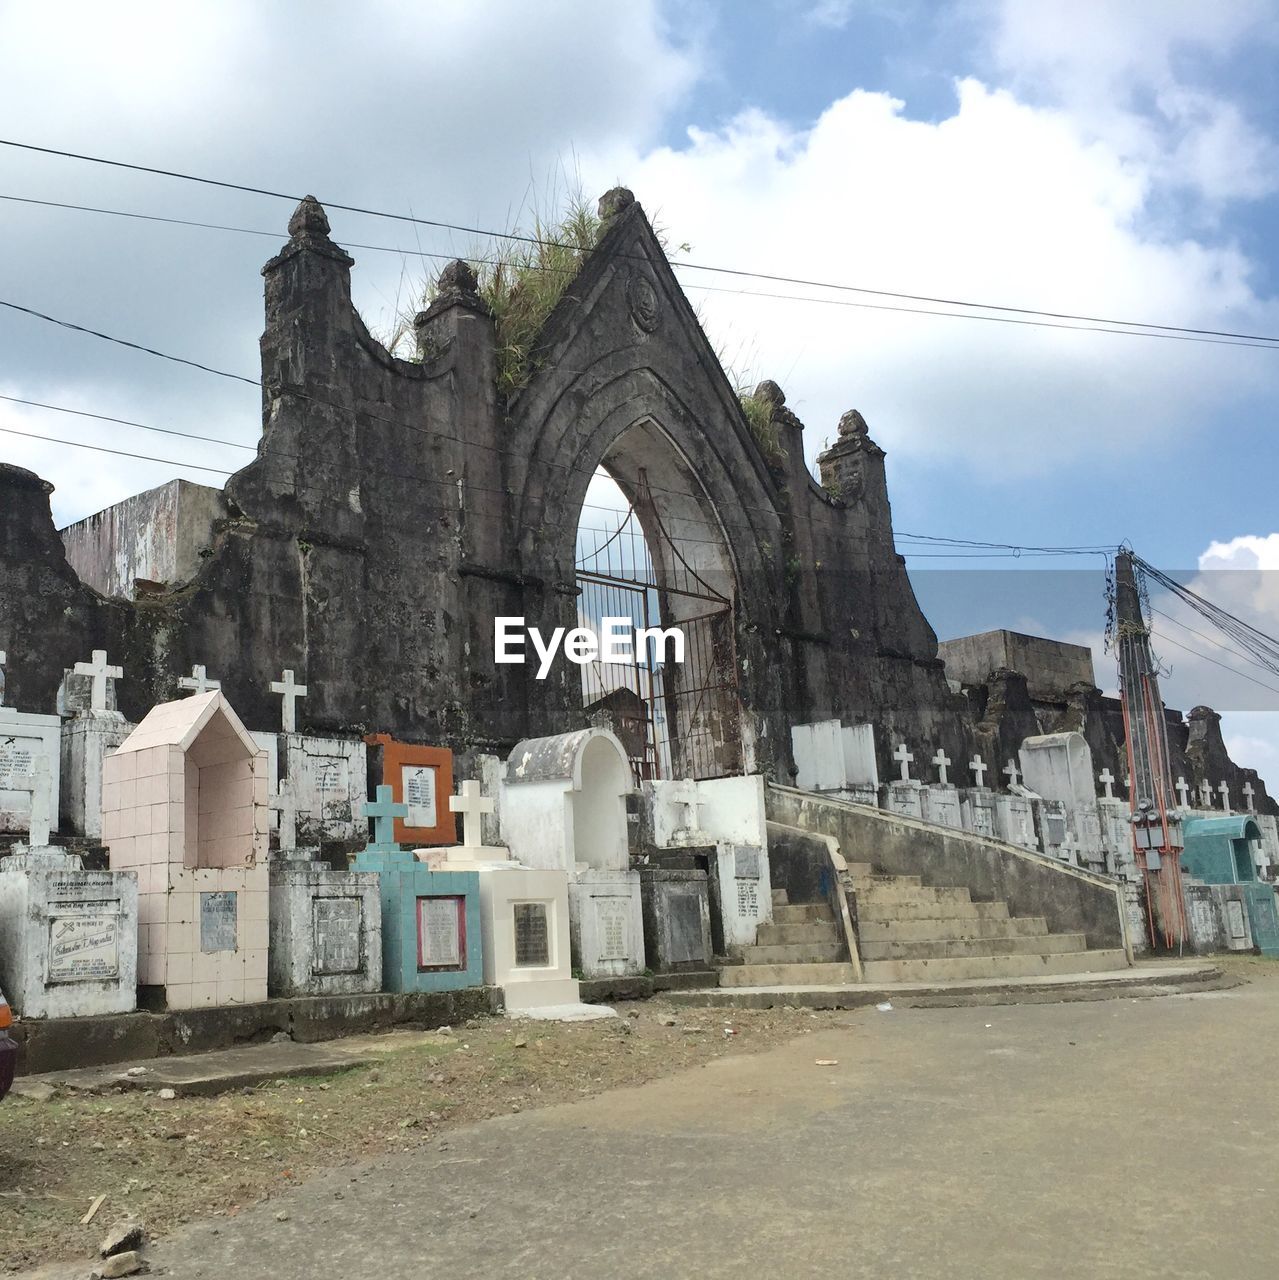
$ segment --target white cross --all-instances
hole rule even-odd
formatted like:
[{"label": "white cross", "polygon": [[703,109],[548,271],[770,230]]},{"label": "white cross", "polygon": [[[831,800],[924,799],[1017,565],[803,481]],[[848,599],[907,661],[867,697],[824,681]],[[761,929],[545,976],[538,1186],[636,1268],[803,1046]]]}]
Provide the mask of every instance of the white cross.
[{"label": "white cross", "polygon": [[1104,798],[1109,799],[1113,799],[1113,785],[1116,780],[1107,766],[1101,773],[1098,778],[1104,787]]},{"label": "white cross", "polygon": [[[1243,787],[1242,793],[1245,799],[1246,808],[1249,813],[1254,812],[1253,798],[1255,793],[1250,781],[1246,781]],[[0,660],[4,656],[0,653]]]},{"label": "white cross", "polygon": [[29,792],[31,797],[28,825],[28,847],[32,850],[48,847],[52,823],[51,804],[52,800],[48,760],[42,755],[37,755],[33,761],[31,773],[17,779],[17,789]]},{"label": "white cross", "polygon": [[292,733],[296,731],[296,699],[307,697],[307,686],[295,684],[293,669],[284,669],[281,680],[272,682],[270,687],[271,691],[282,695],[282,728],[284,733]]},{"label": "white cross", "polygon": [[206,666],[197,664],[193,666],[190,676],[181,677],[178,682],[179,688],[185,691],[192,691],[198,695],[214,690],[220,690],[221,686],[219,680],[209,678],[206,673]]},{"label": "white cross", "polygon": [[1206,779],[1200,784],[1199,791],[1199,797],[1203,808],[1208,809],[1212,808],[1212,789],[1210,784]]},{"label": "white cross", "polygon": [[482,847],[482,815],[493,813],[495,806],[493,799],[482,795],[478,781],[468,779],[462,783],[460,795],[449,796],[449,808],[451,812],[463,815],[464,821],[463,846],[472,849]]},{"label": "white cross", "polygon": [[88,663],[77,662],[73,670],[73,674],[91,677],[92,681],[90,706],[93,711],[105,711],[107,699],[107,679],[120,679],[124,673],[121,667],[108,665],[106,651],[95,649],[92,653],[92,661]]},{"label": "white cross", "polygon": [[0,705],[3,705],[4,699],[6,680],[4,669],[7,661],[7,654],[4,650],[0,650]]},{"label": "white cross", "polygon": [[1059,846],[1062,858],[1067,862],[1078,866],[1079,860],[1078,855],[1081,851],[1083,846],[1069,830]]},{"label": "white cross", "polygon": [[1188,797],[1191,789],[1184,779],[1184,776],[1179,776],[1175,785],[1179,798],[1179,803],[1181,808],[1188,808]]},{"label": "white cross", "polygon": [[1019,775],[1019,771],[1014,761],[1010,759],[1007,765],[1002,771],[1009,779],[1009,788],[1010,790],[1017,785]]},{"label": "white cross", "polygon": [[703,803],[696,782],[690,778],[671,782],[664,790],[664,797],[671,804],[684,807],[685,812],[682,826],[678,829],[687,835],[700,830],[700,817],[699,810]]},{"label": "white cross", "polygon": [[979,789],[984,787],[984,775],[988,768],[979,754],[975,754],[968,764],[969,769],[976,777],[976,785]]},{"label": "white cross", "polygon": [[297,810],[294,779],[290,776],[280,779],[278,786],[278,794],[269,800],[269,807],[279,813],[279,848],[282,853],[296,849],[297,842],[297,830],[296,826]]},{"label": "white cross", "polygon": [[892,756],[900,764],[900,780],[904,782],[910,781],[909,765],[913,763],[914,757],[907,747],[905,743],[899,743]]},{"label": "white cross", "polygon": [[948,785],[948,768],[952,762],[945,754],[943,749],[939,747],[931,762],[938,767],[940,783],[942,786]]},{"label": "white cross", "polygon": [[1230,812],[1229,797],[1229,784],[1224,780],[1219,784],[1218,791],[1221,796],[1223,810],[1228,813]]}]

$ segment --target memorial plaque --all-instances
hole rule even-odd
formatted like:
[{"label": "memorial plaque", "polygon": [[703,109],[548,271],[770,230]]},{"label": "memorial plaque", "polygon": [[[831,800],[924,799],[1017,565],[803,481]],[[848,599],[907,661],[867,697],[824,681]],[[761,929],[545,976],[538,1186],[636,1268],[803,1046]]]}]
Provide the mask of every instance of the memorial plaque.
[{"label": "memorial plaque", "polygon": [[341,797],[349,796],[349,768],[345,758],[331,757],[318,762],[315,769],[315,785],[317,793],[325,797],[335,795]]},{"label": "memorial plaque", "polygon": [[317,897],[312,899],[313,909],[313,972],[319,975],[327,975],[361,972],[363,909],[359,897]]},{"label": "memorial plaque", "polygon": [[629,959],[629,950],[627,934],[627,909],[625,903],[614,899],[597,900],[600,953],[600,960],[621,961]]},{"label": "memorial plaque", "polygon": [[1226,901],[1228,928],[1231,939],[1244,939],[1246,935],[1243,904],[1234,898]]},{"label": "memorial plaque", "polygon": [[48,977],[50,983],[108,980],[119,977],[119,915],[114,903],[93,902],[80,904],[60,904],[50,918]]},{"label": "memorial plaque", "polygon": [[411,828],[435,828],[438,824],[436,768],[432,766],[405,765],[401,772],[403,799],[409,810],[405,822]]},{"label": "memorial plaque", "polygon": [[757,880],[760,876],[760,849],[745,847],[740,847],[735,850],[735,876],[740,878]]},{"label": "memorial plaque", "polygon": [[515,967],[542,967],[550,965],[548,906],[544,903],[513,903],[515,940]]},{"label": "memorial plaque", "polygon": [[686,963],[705,960],[706,953],[703,929],[703,898],[696,892],[672,891],[667,900],[668,960],[672,963]]},{"label": "memorial plaque", "polygon": [[466,963],[465,898],[460,896],[418,897],[418,968],[464,968]]},{"label": "memorial plaque", "polygon": [[207,953],[237,950],[237,919],[238,913],[237,892],[200,892],[200,929],[201,951]]},{"label": "memorial plaque", "polygon": [[0,790],[26,790],[28,786],[27,778],[32,772],[33,756],[31,739],[25,738],[8,737],[0,732]]},{"label": "memorial plaque", "polygon": [[758,918],[759,914],[758,889],[758,879],[737,878],[736,882],[737,886],[737,907],[738,915],[744,918]]}]

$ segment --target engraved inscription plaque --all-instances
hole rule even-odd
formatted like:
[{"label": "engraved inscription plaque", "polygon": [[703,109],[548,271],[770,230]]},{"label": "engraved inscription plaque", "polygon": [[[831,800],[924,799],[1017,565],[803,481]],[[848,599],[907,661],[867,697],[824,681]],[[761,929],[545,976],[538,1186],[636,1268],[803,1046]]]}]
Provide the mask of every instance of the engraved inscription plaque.
[{"label": "engraved inscription plaque", "polygon": [[237,923],[238,909],[237,892],[200,892],[200,934],[201,952],[206,953],[237,950]]},{"label": "engraved inscription plaque", "polygon": [[94,902],[81,904],[59,904],[59,910],[50,916],[49,929],[48,982],[53,983],[89,981],[116,979],[119,974],[119,914],[109,903]]},{"label": "engraved inscription plaque", "polygon": [[407,765],[402,768],[403,801],[408,807],[408,814],[405,820],[407,827],[418,829],[428,829],[436,827],[439,822],[437,802],[436,771],[435,766]]},{"label": "engraved inscription plaque", "polygon": [[737,910],[740,917],[755,919],[759,917],[758,886],[759,882],[755,879],[738,878],[736,882],[737,888]]},{"label": "engraved inscription plaque", "polygon": [[626,904],[616,899],[597,900],[600,960],[619,961],[629,959],[629,954]]},{"label": "engraved inscription plaque", "polygon": [[523,902],[513,904],[515,940],[515,967],[542,967],[550,964],[548,906],[544,903]]},{"label": "engraved inscription plaque", "polygon": [[466,961],[465,924],[465,899],[460,896],[418,897],[418,956],[420,968],[464,968]]},{"label": "engraved inscription plaque", "polygon": [[329,975],[359,972],[361,963],[363,914],[362,901],[357,897],[315,897],[313,901],[313,951],[312,970],[316,975]]}]

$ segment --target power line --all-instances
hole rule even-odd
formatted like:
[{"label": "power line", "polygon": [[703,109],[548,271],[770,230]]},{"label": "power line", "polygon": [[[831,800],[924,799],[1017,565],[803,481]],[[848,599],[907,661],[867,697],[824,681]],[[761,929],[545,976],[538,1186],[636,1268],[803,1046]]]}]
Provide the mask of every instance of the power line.
[{"label": "power line", "polygon": [[[1238,340],[1231,336],[1192,336],[1213,331],[1178,331],[1172,325],[1119,328],[1107,325],[1134,325],[1138,322],[1074,323],[979,314],[831,298],[686,283],[682,287],[690,291],[858,309],[1070,331],[1091,332],[1219,345],[1271,348],[1272,340],[1262,338]],[[279,240],[279,232],[98,207],[0,194],[0,200],[204,229],[244,234]],[[453,260],[457,255],[405,247],[364,244],[341,240],[344,248],[445,261]],[[574,277],[578,269],[529,262],[526,269]],[[498,265],[497,259],[469,255],[467,262],[483,265]],[[915,297],[872,290],[856,290],[883,296]],[[1025,315],[1055,316],[1059,314],[1021,309]],[[945,305],[985,307],[985,304],[948,303],[940,299]],[[691,264],[672,262],[672,267],[685,267]],[[852,286],[818,286],[814,287],[848,288]],[[1001,310],[1020,310],[1015,308],[987,308]],[[1160,332],[1144,331],[1156,327]]]},{"label": "power line", "polygon": [[[1118,326],[1108,331],[1153,330],[1162,333],[1237,340],[1241,345],[1279,345],[1279,336],[1128,320],[1004,304],[996,304],[876,288],[686,261],[672,264],[682,269],[888,298],[989,311],[1000,311],[1015,315],[1085,322],[1061,327]],[[5,139],[0,139],[0,145],[63,158],[175,179],[297,203],[304,197],[254,186]],[[554,247],[579,248],[549,239],[516,232],[504,232],[325,200],[326,208],[484,237]]]},{"label": "power line", "polygon": [[1164,634],[1161,638],[1162,643],[1171,644],[1191,654],[1220,667],[1237,676],[1272,692],[1279,693],[1279,687],[1272,686],[1211,657]]},{"label": "power line", "polygon": [[256,452],[255,447],[223,438],[207,436],[160,427],[125,419],[18,397],[0,393],[0,400],[13,403],[135,428],[157,433]]}]

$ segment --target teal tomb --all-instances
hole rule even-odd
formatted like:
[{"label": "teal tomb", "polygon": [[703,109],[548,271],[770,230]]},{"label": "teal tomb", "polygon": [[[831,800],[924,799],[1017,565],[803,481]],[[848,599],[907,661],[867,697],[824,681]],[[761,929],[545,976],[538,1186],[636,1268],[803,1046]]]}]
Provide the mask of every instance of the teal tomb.
[{"label": "teal tomb", "polygon": [[1238,885],[1242,888],[1254,942],[1264,955],[1279,956],[1279,916],[1274,885],[1258,879],[1253,853],[1254,842],[1261,842],[1262,836],[1258,823],[1249,815],[1224,815],[1220,817],[1186,819],[1184,826],[1185,847],[1182,857],[1182,865],[1187,874],[1205,883]]},{"label": "teal tomb", "polygon": [[376,801],[366,803],[365,814],[374,821],[374,840],[352,860],[355,871],[379,873],[382,920],[383,989],[396,992],[445,991],[484,985],[478,872],[432,870],[393,840],[395,818],[406,818],[408,806],[394,802],[391,787],[380,785]]}]

